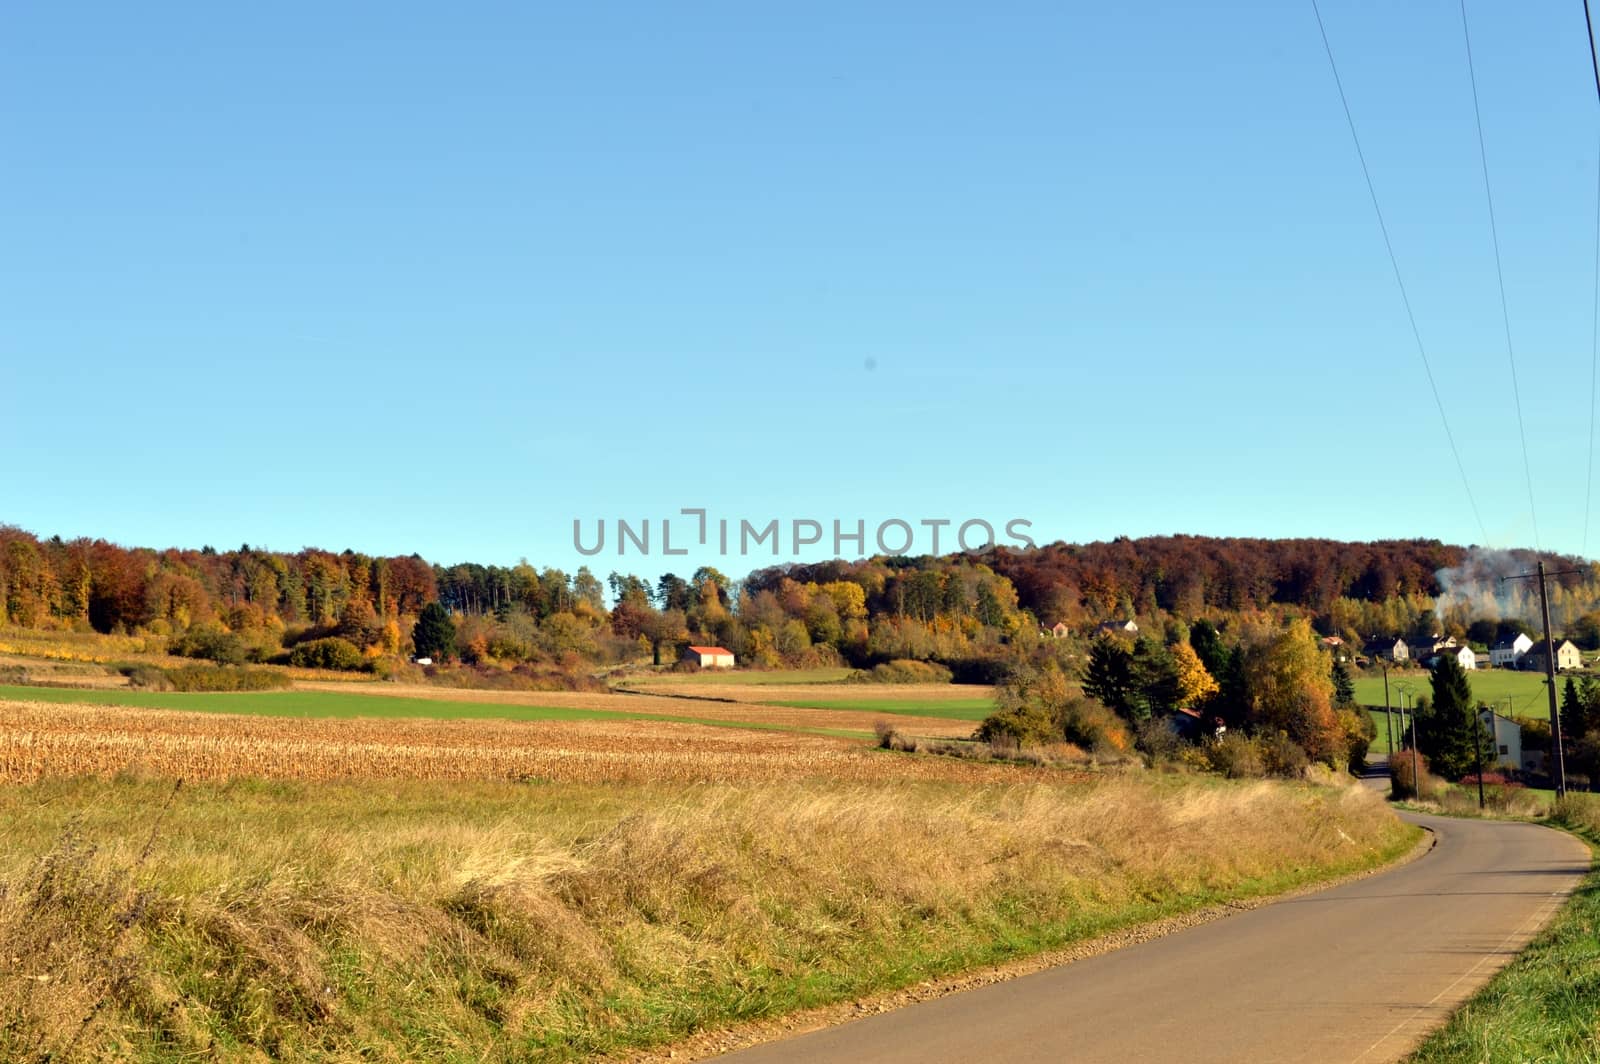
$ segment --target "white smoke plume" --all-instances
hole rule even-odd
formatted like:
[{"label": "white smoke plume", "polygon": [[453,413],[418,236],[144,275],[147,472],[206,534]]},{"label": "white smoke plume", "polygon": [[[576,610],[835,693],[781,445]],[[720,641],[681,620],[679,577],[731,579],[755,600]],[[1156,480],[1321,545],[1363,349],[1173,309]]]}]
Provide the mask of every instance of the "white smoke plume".
[{"label": "white smoke plume", "polygon": [[1529,558],[1512,552],[1475,547],[1470,550],[1459,565],[1437,571],[1436,577],[1441,590],[1435,601],[1435,615],[1443,620],[1447,613],[1464,607],[1469,616],[1494,620],[1522,616],[1528,601],[1528,591],[1536,589],[1531,581],[1504,581],[1505,577],[1522,575],[1533,568]]}]

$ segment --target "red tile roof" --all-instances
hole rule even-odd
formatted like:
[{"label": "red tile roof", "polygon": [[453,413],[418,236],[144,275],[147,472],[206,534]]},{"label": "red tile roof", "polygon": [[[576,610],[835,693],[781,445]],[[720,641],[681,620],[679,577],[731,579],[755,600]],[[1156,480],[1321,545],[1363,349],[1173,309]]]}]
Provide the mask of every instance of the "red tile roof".
[{"label": "red tile roof", "polygon": [[692,645],[687,648],[698,654],[712,654],[731,655],[732,652],[719,646],[696,646]]}]

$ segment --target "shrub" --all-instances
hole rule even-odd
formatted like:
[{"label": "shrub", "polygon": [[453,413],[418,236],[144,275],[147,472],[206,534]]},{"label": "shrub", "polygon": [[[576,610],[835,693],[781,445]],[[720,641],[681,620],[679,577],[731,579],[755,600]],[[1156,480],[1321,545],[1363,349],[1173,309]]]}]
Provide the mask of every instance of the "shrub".
[{"label": "shrub", "polygon": [[119,669],[120,673],[128,678],[130,686],[134,688],[163,691],[172,690],[173,686],[165,670],[152,665],[134,664],[123,666]]},{"label": "shrub", "polygon": [[1063,737],[1057,722],[1041,709],[1030,704],[991,714],[980,724],[975,734],[977,741],[988,743],[1007,743],[1022,747],[1042,745],[1058,741]]},{"label": "shrub", "polygon": [[1188,745],[1177,733],[1166,717],[1155,716],[1141,723],[1136,730],[1137,747],[1148,756],[1152,765],[1178,760],[1183,748]]},{"label": "shrub", "polygon": [[533,656],[534,650],[532,643],[509,633],[498,633],[488,639],[486,646],[487,656],[494,659],[504,661],[523,661]]},{"label": "shrub", "polygon": [[380,657],[371,661],[371,670],[381,681],[417,683],[425,679],[424,670],[420,667],[402,659],[391,657]]},{"label": "shrub", "polygon": [[1012,670],[1013,662],[1009,659],[995,656],[987,657],[947,659],[944,664],[950,669],[954,682],[966,684],[998,684],[1004,681]]},{"label": "shrub", "polygon": [[1204,749],[1210,768],[1230,779],[1260,778],[1266,774],[1265,764],[1258,744],[1242,734],[1230,731],[1218,739],[1207,744]]},{"label": "shrub", "polygon": [[171,641],[168,647],[169,653],[178,656],[204,659],[225,665],[242,665],[248,660],[250,648],[238,635],[227,631],[216,623],[194,624],[181,636]]},{"label": "shrub", "polygon": [[354,671],[365,667],[366,662],[360,649],[344,638],[332,636],[299,644],[289,654],[289,664],[299,667]]},{"label": "shrub", "polygon": [[283,674],[272,670],[237,667],[223,667],[185,666],[180,668],[163,670],[171,690],[190,692],[221,692],[270,690],[287,688],[290,684],[289,678]]},{"label": "shrub", "polygon": [[874,725],[874,731],[878,741],[878,745],[881,749],[909,752],[916,752],[920,745],[916,739],[904,735],[895,727],[893,722],[885,720],[877,720]]},{"label": "shrub", "polygon": [[1359,774],[1365,766],[1370,745],[1377,733],[1376,726],[1371,714],[1364,710],[1347,708],[1338,711],[1337,716],[1344,738],[1348,766],[1351,772]]},{"label": "shrub", "polygon": [[1576,794],[1570,792],[1557,802],[1551,812],[1552,819],[1574,829],[1600,834],[1600,799],[1590,795]]},{"label": "shrub", "polygon": [[901,684],[914,683],[951,683],[953,676],[951,670],[937,663],[905,659],[896,659],[875,666],[869,671],[857,671],[850,674],[850,679],[860,682],[893,683]]},{"label": "shrub", "polygon": [[1259,741],[1264,768],[1269,776],[1289,779],[1300,779],[1311,762],[1305,750],[1285,733],[1280,732],[1275,735],[1264,737]]},{"label": "shrub", "polygon": [[[1392,796],[1398,799],[1417,798],[1435,800],[1445,791],[1444,781],[1430,773],[1427,757],[1409,750],[1402,750],[1391,754],[1389,761]],[[1421,782],[1420,793],[1413,777],[1413,756],[1420,768]]]}]

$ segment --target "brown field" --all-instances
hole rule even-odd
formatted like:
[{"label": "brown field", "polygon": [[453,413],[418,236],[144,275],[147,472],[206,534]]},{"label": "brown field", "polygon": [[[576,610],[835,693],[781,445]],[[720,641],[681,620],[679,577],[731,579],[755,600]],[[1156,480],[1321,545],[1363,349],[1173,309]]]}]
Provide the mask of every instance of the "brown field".
[{"label": "brown field", "polygon": [[687,680],[666,685],[676,696],[743,702],[762,702],[836,700],[931,702],[993,697],[994,688],[986,685],[920,684],[741,684],[695,682]]},{"label": "brown field", "polygon": [[795,780],[1004,782],[1038,777],[1037,770],[940,758],[892,756],[855,741],[789,733],[742,731],[702,725],[644,721],[566,721],[301,719],[0,700],[0,780],[23,782],[49,777],[136,774],[206,781],[245,777],[296,780],[412,779],[417,780],[535,780],[567,782],[742,782]]}]

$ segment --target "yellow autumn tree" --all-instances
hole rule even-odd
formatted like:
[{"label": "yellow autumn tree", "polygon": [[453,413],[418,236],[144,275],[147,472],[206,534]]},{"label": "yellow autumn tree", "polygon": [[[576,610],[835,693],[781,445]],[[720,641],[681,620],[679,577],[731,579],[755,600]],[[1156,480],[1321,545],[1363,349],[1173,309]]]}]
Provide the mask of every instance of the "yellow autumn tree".
[{"label": "yellow autumn tree", "polygon": [[1207,670],[1197,654],[1189,643],[1183,642],[1172,649],[1172,657],[1176,669],[1179,694],[1179,705],[1194,706],[1219,691],[1219,685]]},{"label": "yellow autumn tree", "polygon": [[1253,724],[1259,729],[1284,732],[1316,760],[1332,763],[1343,751],[1342,732],[1332,707],[1332,682],[1326,660],[1307,621],[1297,618],[1282,630],[1249,647],[1246,657],[1246,676],[1251,694]]},{"label": "yellow autumn tree", "polygon": [[380,644],[383,653],[390,654],[398,654],[401,644],[401,635],[399,625],[392,619],[385,623],[381,631]]}]

